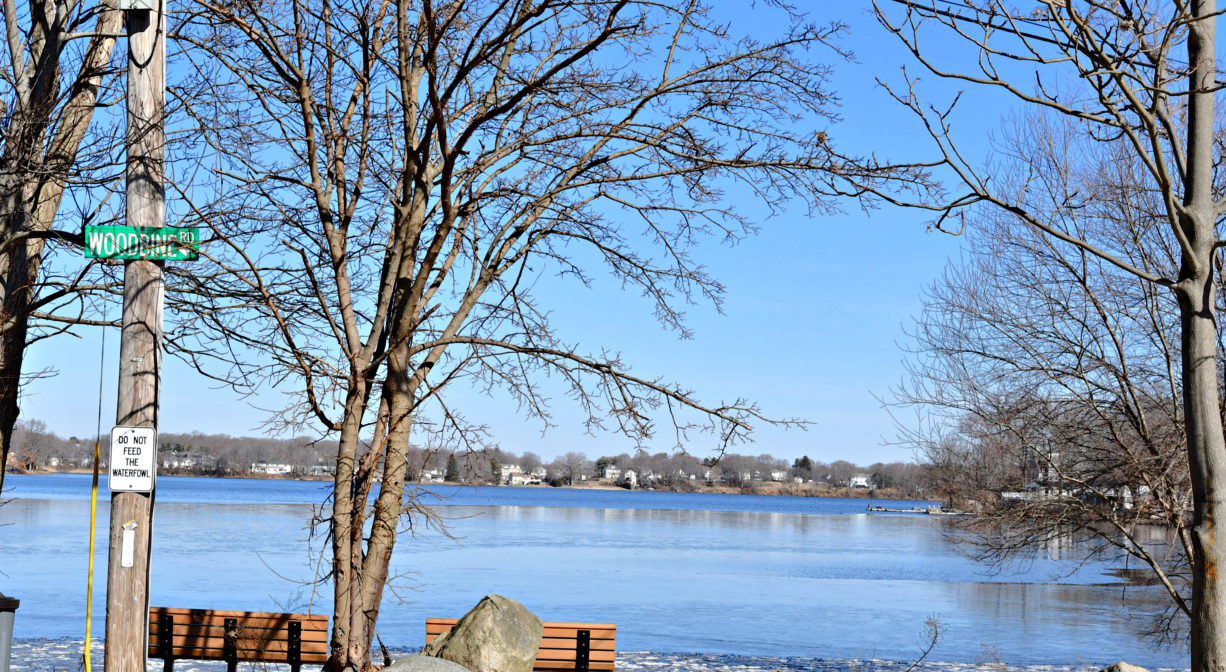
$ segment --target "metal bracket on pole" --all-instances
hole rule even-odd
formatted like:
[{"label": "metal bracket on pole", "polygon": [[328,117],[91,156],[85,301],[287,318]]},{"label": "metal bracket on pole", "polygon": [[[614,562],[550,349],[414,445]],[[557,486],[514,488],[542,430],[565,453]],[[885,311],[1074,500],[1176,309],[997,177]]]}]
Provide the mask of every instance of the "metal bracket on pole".
[{"label": "metal bracket on pole", "polygon": [[124,11],[142,10],[147,11],[153,11],[158,8],[159,0],[115,0],[115,8]]}]

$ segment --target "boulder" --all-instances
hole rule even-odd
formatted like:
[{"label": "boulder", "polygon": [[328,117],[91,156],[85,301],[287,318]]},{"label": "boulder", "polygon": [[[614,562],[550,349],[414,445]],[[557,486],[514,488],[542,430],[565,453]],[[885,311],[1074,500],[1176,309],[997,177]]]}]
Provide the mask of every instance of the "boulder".
[{"label": "boulder", "polygon": [[1099,672],[1149,672],[1145,668],[1127,663],[1123,661],[1120,661],[1104,668]]},{"label": "boulder", "polygon": [[435,657],[420,655],[410,655],[396,661],[390,666],[383,668],[383,672],[471,672],[466,668],[451,661]]},{"label": "boulder", "polygon": [[439,657],[458,664],[473,672],[531,672],[533,667],[543,632],[543,622],[518,602],[499,595],[487,595],[448,632],[438,637],[423,649],[422,655]]}]

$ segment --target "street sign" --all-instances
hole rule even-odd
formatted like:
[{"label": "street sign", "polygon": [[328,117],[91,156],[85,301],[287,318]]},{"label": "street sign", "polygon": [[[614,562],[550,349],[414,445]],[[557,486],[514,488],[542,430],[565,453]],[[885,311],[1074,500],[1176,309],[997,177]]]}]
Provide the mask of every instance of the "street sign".
[{"label": "street sign", "polygon": [[110,226],[86,225],[84,229],[85,247],[85,256],[89,258],[188,261],[198,259],[199,234],[197,228]]},{"label": "street sign", "polygon": [[154,488],[156,473],[156,456],[157,450],[156,429],[149,427],[117,426],[112,429],[108,484],[111,492],[151,492]]}]

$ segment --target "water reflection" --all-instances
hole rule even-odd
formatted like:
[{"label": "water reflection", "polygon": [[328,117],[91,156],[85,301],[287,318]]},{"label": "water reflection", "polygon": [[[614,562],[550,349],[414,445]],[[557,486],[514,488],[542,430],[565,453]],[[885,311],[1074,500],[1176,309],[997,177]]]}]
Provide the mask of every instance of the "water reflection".
[{"label": "water reflection", "polygon": [[[823,518],[818,516],[777,513],[636,509],[573,509],[546,507],[505,506],[449,506],[440,510],[447,519],[462,519],[479,516],[495,521],[523,523],[559,520],[569,524],[583,524],[596,523],[618,525],[626,524],[633,525],[648,524],[657,526],[668,525],[679,527],[705,526],[736,530],[760,530],[787,531],[804,534],[818,528]],[[861,519],[867,516],[859,515],[854,519]]]}]

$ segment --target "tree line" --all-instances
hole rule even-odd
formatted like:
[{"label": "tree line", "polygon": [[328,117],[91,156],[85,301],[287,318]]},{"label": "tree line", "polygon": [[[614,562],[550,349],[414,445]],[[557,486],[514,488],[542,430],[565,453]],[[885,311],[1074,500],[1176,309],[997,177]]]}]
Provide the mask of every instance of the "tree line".
[{"label": "tree line", "polygon": [[[864,467],[841,459],[826,464],[806,456],[789,461],[766,454],[752,456],[728,453],[716,459],[698,457],[684,452],[650,453],[644,450],[592,459],[582,452],[572,450],[549,461],[531,451],[516,453],[493,447],[479,452],[411,447],[407,451],[407,481],[438,481],[478,485],[501,485],[509,482],[513,474],[535,476],[534,482],[562,487],[599,479],[623,485],[625,472],[635,472],[637,483],[643,486],[690,490],[701,484],[719,484],[742,488],[759,482],[818,483],[834,488],[850,488],[854,476],[864,476],[868,487],[916,497],[932,492],[926,468],[913,463],[875,463]],[[330,465],[338,447],[336,442],[309,438],[241,437],[197,432],[158,434],[159,473],[219,477],[269,473],[291,477],[330,476]],[[59,436],[39,420],[21,420],[14,430],[10,470],[37,471],[92,468],[94,440]],[[99,437],[103,465],[108,459],[107,437]],[[273,465],[287,467],[286,473],[262,471]],[[370,450],[371,441],[365,440],[362,455]]]},{"label": "tree line", "polygon": [[[158,473],[212,476],[232,476],[252,473],[251,466],[262,462],[288,465],[296,476],[312,473],[312,467],[330,464],[336,449],[336,442],[305,437],[284,438],[266,437],[235,437],[223,434],[207,434],[195,431],[187,433],[158,433]],[[91,469],[93,464],[95,441],[93,437],[61,437],[36,418],[18,421],[13,433],[12,449],[8,466],[10,470],[25,471],[76,469]],[[109,458],[109,436],[99,436],[101,464],[106,464]]]}]

